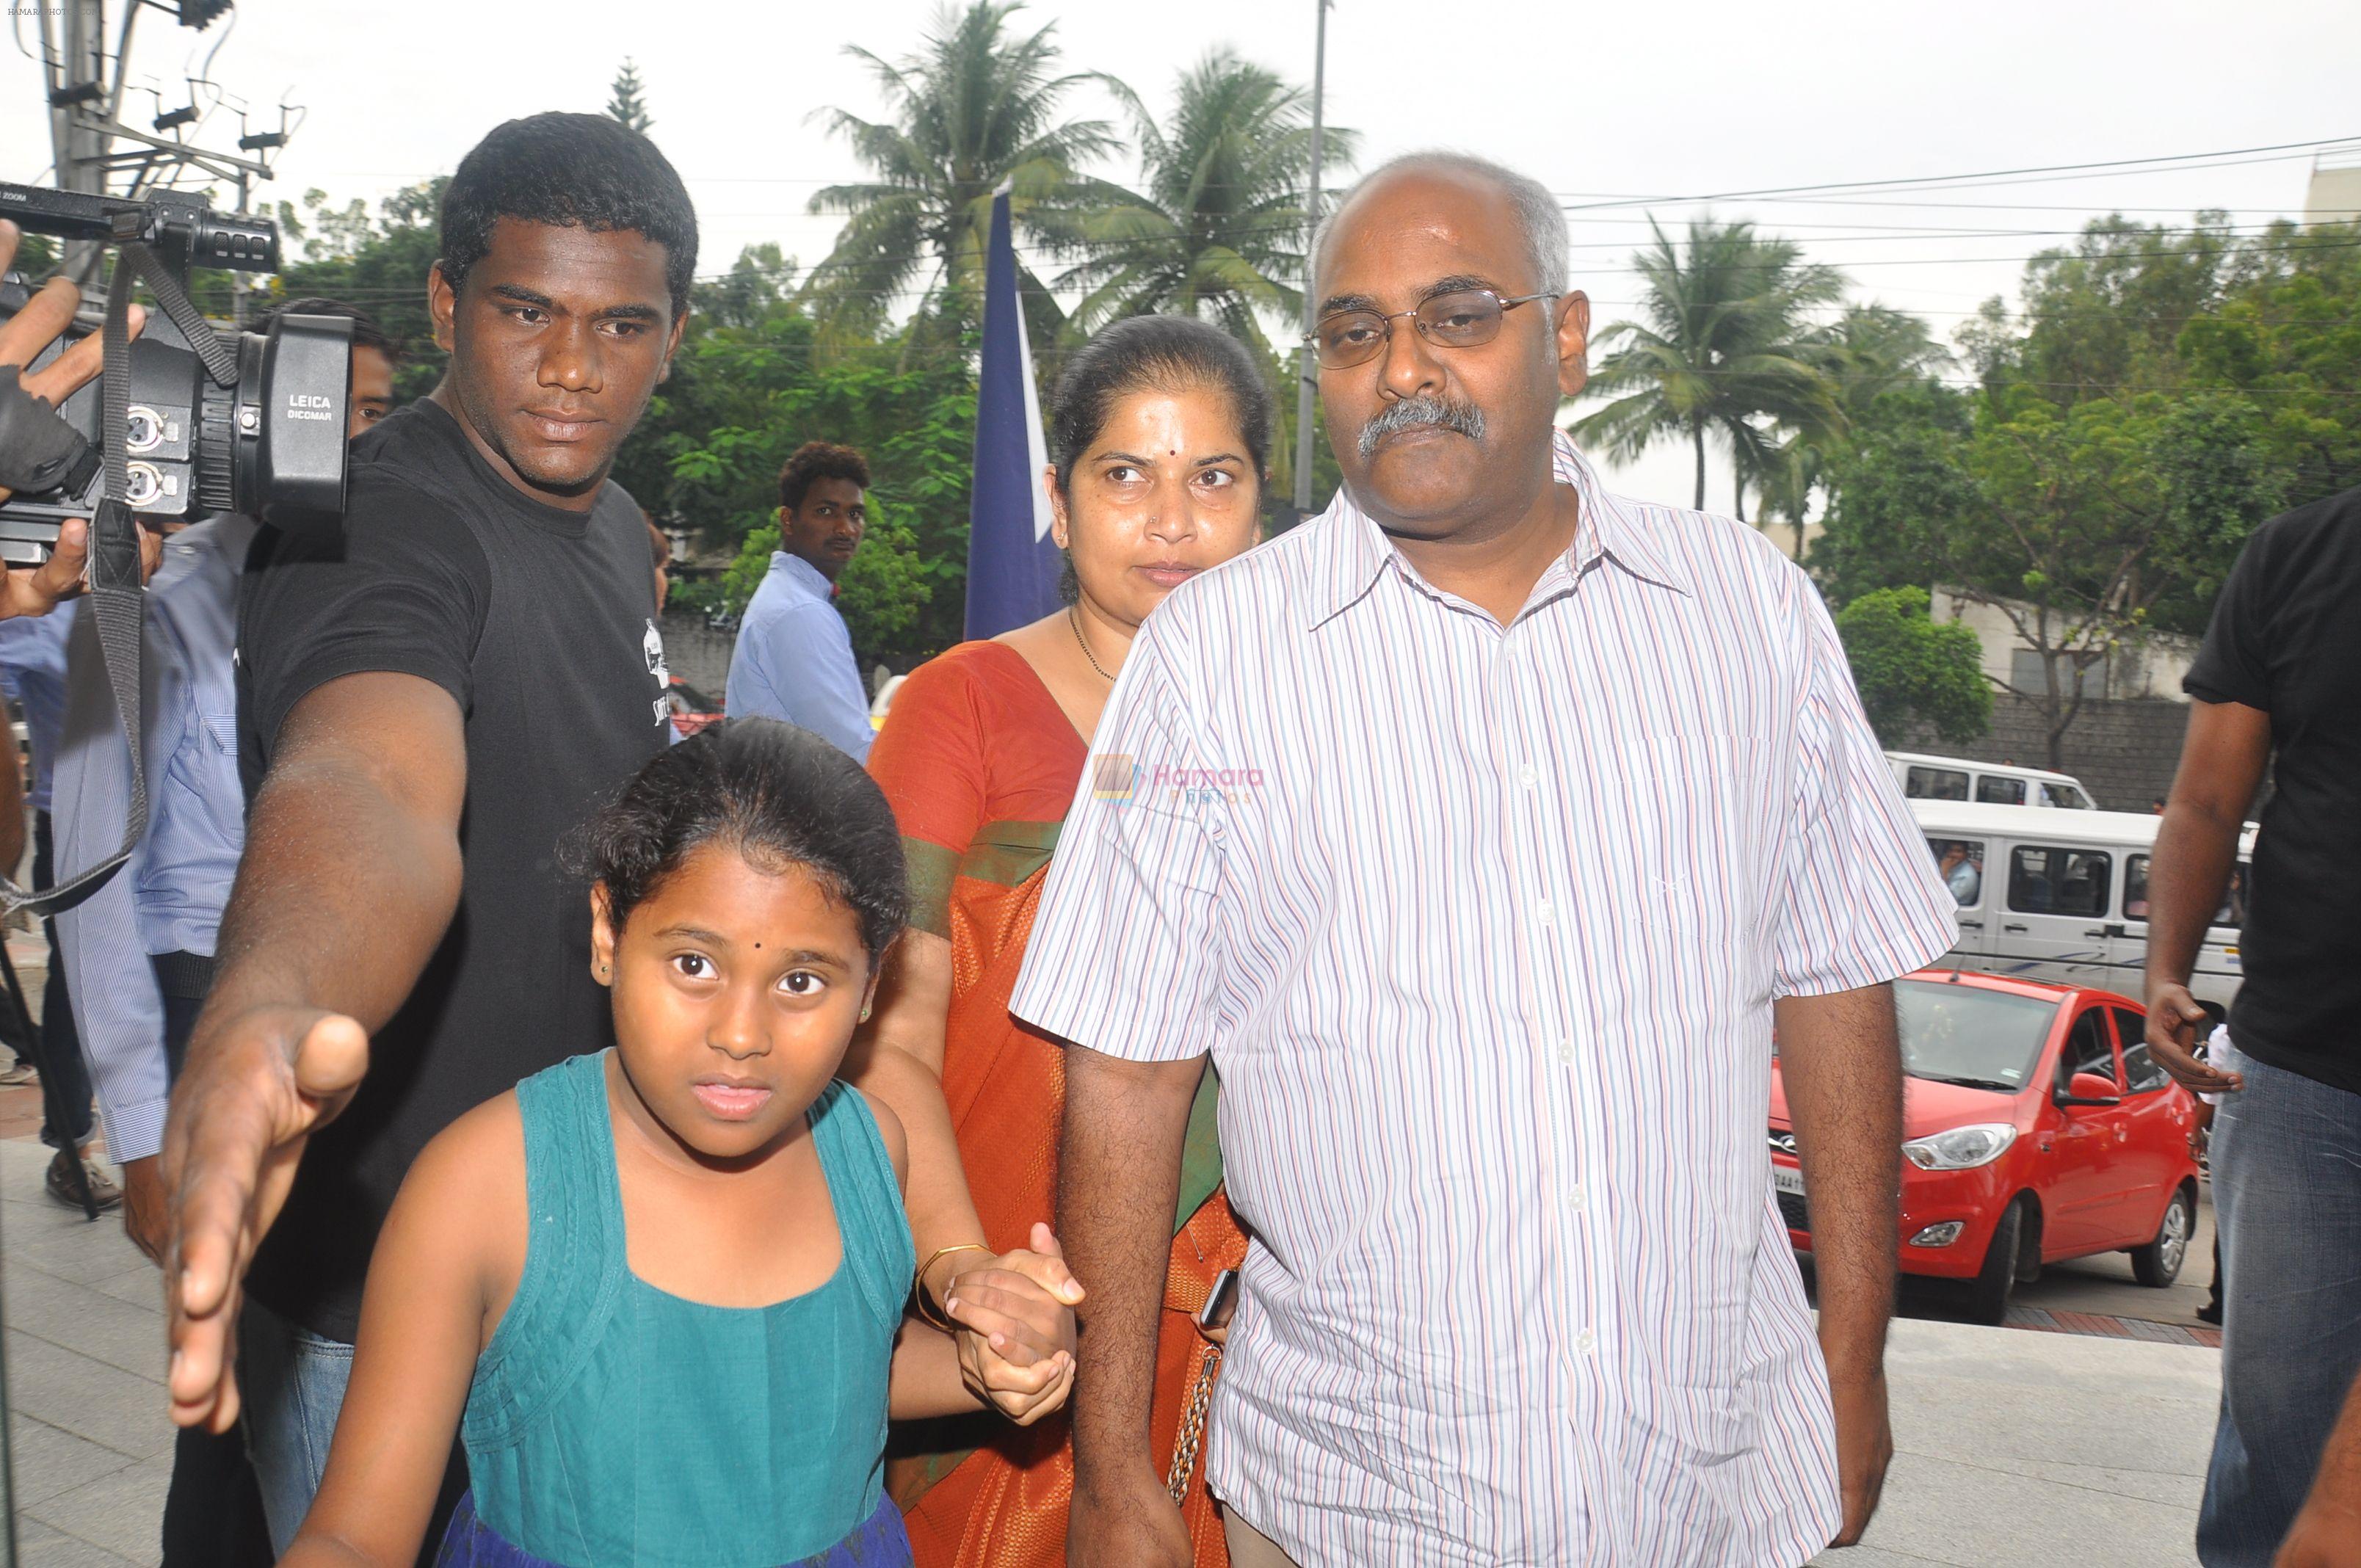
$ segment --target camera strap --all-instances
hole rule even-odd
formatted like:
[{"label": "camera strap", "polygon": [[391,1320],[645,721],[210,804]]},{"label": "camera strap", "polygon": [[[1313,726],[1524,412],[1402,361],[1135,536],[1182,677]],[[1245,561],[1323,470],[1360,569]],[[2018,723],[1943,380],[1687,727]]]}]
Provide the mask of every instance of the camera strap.
[{"label": "camera strap", "polygon": [[129,476],[123,437],[127,425],[130,373],[128,313],[134,274],[144,280],[159,306],[184,335],[213,381],[225,389],[236,384],[236,360],[181,288],[177,277],[143,244],[123,244],[110,280],[103,333],[101,446],[104,457],[104,495],[90,526],[88,611],[93,616],[104,664],[127,747],[132,785],[123,842],[110,856],[50,888],[29,892],[0,875],[0,910],[24,909],[44,918],[76,906],[104,884],[136,850],[147,828],[148,802],[142,737],[142,639],[144,613],[139,525],[126,500]]}]

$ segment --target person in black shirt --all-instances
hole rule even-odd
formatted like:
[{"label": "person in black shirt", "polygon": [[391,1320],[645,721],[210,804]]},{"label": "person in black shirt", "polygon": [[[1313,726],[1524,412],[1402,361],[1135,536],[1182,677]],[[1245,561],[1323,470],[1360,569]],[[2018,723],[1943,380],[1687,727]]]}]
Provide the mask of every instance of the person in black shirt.
[{"label": "person in black shirt", "polygon": [[250,801],[247,850],[221,927],[217,973],[174,1094],[162,1157],[171,1215],[167,1272],[174,1420],[224,1431],[240,1413],[229,1364],[234,1327],[251,1447],[276,1546],[283,1551],[310,1503],[343,1389],[368,1259],[388,1206],[416,1151],[463,1111],[599,1038],[608,1014],[590,971],[586,894],[557,869],[559,839],[666,741],[666,682],[642,511],[606,475],[678,346],[697,254],[696,215],[678,175],[647,138],[603,116],[547,114],[501,125],[463,159],[447,190],[429,298],[437,343],[453,355],[444,383],[357,444],[342,528],[260,536],[240,594],[240,753]]},{"label": "person in black shirt", "polygon": [[[2147,1038],[2155,1059],[2192,1092],[2219,1095],[2211,1154],[2225,1310],[2222,1409],[2196,1541],[2207,1568],[2268,1564],[2296,1515],[2361,1355],[2361,488],[2276,517],[2254,532],[2222,592],[2202,647],[2183,683],[2193,702],[2183,753],[2155,845],[2150,887]],[[2268,762],[2274,773],[2244,895],[2243,982],[2221,1037],[2201,1060],[2193,1049],[2210,1017],[2187,989],[2204,929],[2232,883],[2237,839]]]}]

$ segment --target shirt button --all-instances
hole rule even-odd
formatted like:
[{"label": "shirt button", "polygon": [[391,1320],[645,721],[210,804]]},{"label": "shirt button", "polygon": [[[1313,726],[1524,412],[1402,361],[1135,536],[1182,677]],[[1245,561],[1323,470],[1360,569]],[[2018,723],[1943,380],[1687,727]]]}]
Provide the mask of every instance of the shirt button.
[{"label": "shirt button", "polygon": [[1570,1040],[1560,1040],[1557,1044],[1557,1059],[1568,1067],[1574,1066],[1574,1042]]},{"label": "shirt button", "polygon": [[1583,1186],[1576,1184],[1568,1192],[1565,1199],[1566,1205],[1573,1212],[1579,1213],[1587,1212],[1587,1191]]},{"label": "shirt button", "polygon": [[1538,904],[1537,917],[1540,924],[1544,927],[1554,926],[1554,913],[1553,905],[1545,900]]},{"label": "shirt button", "polygon": [[1596,1349],[1597,1336],[1591,1329],[1584,1328],[1575,1336],[1574,1344],[1576,1349],[1579,1354],[1589,1354]]},{"label": "shirt button", "polygon": [[1538,772],[1532,763],[1524,763],[1519,768],[1518,776],[1520,784],[1527,789],[1536,788],[1538,784]]}]

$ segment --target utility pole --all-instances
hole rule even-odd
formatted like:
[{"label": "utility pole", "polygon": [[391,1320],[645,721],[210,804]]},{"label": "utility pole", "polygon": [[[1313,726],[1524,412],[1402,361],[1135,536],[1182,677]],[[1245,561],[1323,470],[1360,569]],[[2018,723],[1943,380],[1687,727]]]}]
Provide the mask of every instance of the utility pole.
[{"label": "utility pole", "polygon": [[1317,16],[1309,187],[1306,204],[1305,274],[1302,293],[1301,327],[1303,340],[1298,344],[1299,386],[1294,501],[1299,521],[1311,512],[1312,499],[1313,428],[1317,363],[1310,338],[1315,325],[1317,304],[1312,273],[1311,242],[1321,220],[1325,31],[1326,12],[1333,0],[1314,0]]},{"label": "utility pole", "polygon": [[[288,109],[280,105],[280,129],[248,135],[241,125],[239,153],[265,155],[260,159],[209,151],[180,140],[181,127],[200,118],[193,99],[197,81],[191,81],[192,104],[159,114],[152,133],[125,125],[123,112],[135,23],[151,0],[126,0],[113,53],[107,52],[104,0],[55,0],[30,7],[38,14],[45,82],[50,113],[55,180],[60,189],[95,195],[140,196],[151,188],[171,187],[184,171],[193,170],[238,187],[239,211],[246,210],[251,180],[273,177],[268,157],[288,139]],[[86,290],[98,281],[102,246],[73,240],[65,247],[65,273]],[[177,14],[181,24],[201,32],[230,8],[230,0],[178,0]]]}]

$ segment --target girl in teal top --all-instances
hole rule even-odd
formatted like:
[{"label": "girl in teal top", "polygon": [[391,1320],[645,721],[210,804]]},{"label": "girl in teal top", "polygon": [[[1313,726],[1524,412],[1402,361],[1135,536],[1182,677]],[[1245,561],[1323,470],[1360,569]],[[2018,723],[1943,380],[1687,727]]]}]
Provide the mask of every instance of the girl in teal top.
[{"label": "girl in teal top", "polygon": [[[873,1568],[911,1561],[900,1518],[881,1491],[886,1420],[976,1409],[950,1337],[903,1318],[915,1263],[903,1202],[904,1133],[891,1112],[834,1079],[907,906],[898,831],[884,798],[856,763],[807,731],[760,718],[709,729],[650,762],[588,831],[595,971],[612,989],[615,1048],[561,1062],[457,1121],[421,1154],[390,1212],[371,1266],[352,1377],[321,1491],[286,1563],[410,1565],[427,1529],[455,1431],[464,1441],[471,1486],[445,1534],[441,1562],[467,1568],[596,1568],[629,1564],[708,1568]],[[1072,1359],[1062,1350],[1021,1366],[1003,1360],[979,1379],[1004,1411],[1029,1420],[1062,1403]],[[987,1333],[988,1314],[946,1307]]]}]

